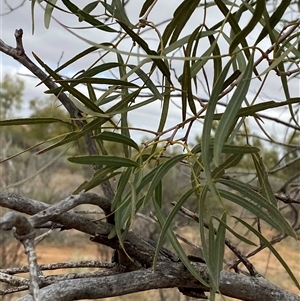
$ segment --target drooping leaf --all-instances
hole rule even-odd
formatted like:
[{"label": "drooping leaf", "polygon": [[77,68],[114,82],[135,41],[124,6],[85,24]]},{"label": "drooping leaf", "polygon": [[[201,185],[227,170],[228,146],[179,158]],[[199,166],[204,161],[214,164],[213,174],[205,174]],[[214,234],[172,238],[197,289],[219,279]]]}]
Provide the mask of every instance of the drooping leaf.
[{"label": "drooping leaf", "polygon": [[205,173],[209,182],[211,180],[210,161],[210,152],[209,150],[211,142],[211,133],[215,110],[222,87],[228,72],[231,64],[231,59],[226,65],[220,75],[212,91],[209,102],[208,101],[206,112],[203,128],[201,142],[201,146],[203,158],[203,162]]},{"label": "drooping leaf", "polygon": [[133,25],[128,18],[127,14],[125,10],[124,5],[120,0],[112,0],[112,7],[113,9],[112,14],[114,17],[116,19],[122,22],[128,26],[131,27],[133,27]]},{"label": "drooping leaf", "polygon": [[[196,108],[192,91],[192,79],[190,61],[186,60],[184,63],[183,68],[183,72],[180,78],[181,83],[182,87],[182,109],[181,107],[182,115],[182,121],[185,121],[186,117],[187,102],[189,105],[189,107],[192,113],[195,115],[197,114]],[[191,54],[194,41],[198,35],[200,27],[202,26],[198,26],[193,32],[191,35],[184,53],[186,57],[189,57]]]},{"label": "drooping leaf", "polygon": [[169,39],[170,39],[170,45],[175,42],[176,42],[180,34],[183,29],[200,2],[200,0],[185,0],[178,6],[173,15],[172,21],[167,25],[165,30],[162,36],[164,47],[166,46]]},{"label": "drooping leaf", "polygon": [[49,2],[48,0],[45,8],[44,21],[45,28],[47,28],[48,29],[50,25],[51,18],[53,10],[56,4],[57,0],[49,0]]},{"label": "drooping leaf", "polygon": [[[289,6],[291,2],[291,0],[284,0],[286,1],[281,1],[281,2],[273,13],[268,22],[270,27],[270,28],[274,28],[281,19],[286,10]],[[263,28],[255,43],[256,44],[257,44],[265,38],[268,33],[268,29],[265,27],[263,27]]]},{"label": "drooping leaf", "polygon": [[152,4],[155,0],[146,0],[143,5],[141,10],[139,14],[139,17],[141,17],[145,14],[148,9]]},{"label": "drooping leaf", "polygon": [[[125,199],[125,203],[123,200],[123,195],[128,184],[130,176],[131,176],[132,172],[132,168],[130,167],[125,169],[122,174],[118,183],[118,185],[114,200],[112,202],[112,210],[114,210],[115,214],[115,226],[114,228],[118,237],[120,244],[123,246],[124,235],[122,235],[122,229],[124,229],[124,224],[126,220],[124,219],[125,215],[127,219],[130,215],[131,210],[127,207],[131,206],[131,203],[129,199]],[[112,232],[109,237],[112,238]]]},{"label": "drooping leaf", "polygon": [[260,20],[265,9],[266,5],[266,4],[265,0],[257,0],[256,2],[255,9],[253,13],[253,15],[249,22],[244,28],[243,30],[236,34],[230,45],[229,52],[231,53],[234,51],[238,44],[245,40],[248,36],[251,31],[256,27]]},{"label": "drooping leaf", "polygon": [[[158,133],[163,131],[166,123],[167,121],[170,106],[171,94],[171,90],[170,83],[166,80],[165,79],[165,84],[164,91],[162,94],[163,97],[162,108],[159,124],[157,130]],[[157,143],[154,143],[154,144],[151,150],[151,153],[152,155],[155,151],[157,147]],[[158,141],[158,140],[159,139],[155,140]]]},{"label": "drooping leaf", "polygon": [[237,88],[234,93],[221,118],[216,131],[215,135],[214,158],[214,163],[218,166],[223,146],[229,134],[233,124],[237,121],[236,115],[248,91],[251,80],[251,75],[253,71],[253,56],[251,56],[245,71]]},{"label": "drooping leaf", "polygon": [[259,182],[262,195],[271,203],[275,206],[277,206],[277,201],[275,198],[271,185],[269,181],[267,172],[264,165],[262,158],[260,157],[258,153],[254,154],[251,154],[257,174],[257,175]]},{"label": "drooping leaf", "polygon": [[[130,134],[128,120],[128,112],[126,111],[121,113],[121,134],[129,138],[130,140]],[[125,78],[126,83],[129,80],[126,76],[126,66],[121,55],[117,52],[117,57],[119,65],[119,73],[121,78]],[[121,97],[122,101],[127,98],[129,94],[129,89],[125,86],[123,86],[121,90]],[[128,145],[124,144],[122,146],[124,151],[125,157],[131,157],[131,150]],[[127,101],[126,107],[130,107],[131,103]]]}]

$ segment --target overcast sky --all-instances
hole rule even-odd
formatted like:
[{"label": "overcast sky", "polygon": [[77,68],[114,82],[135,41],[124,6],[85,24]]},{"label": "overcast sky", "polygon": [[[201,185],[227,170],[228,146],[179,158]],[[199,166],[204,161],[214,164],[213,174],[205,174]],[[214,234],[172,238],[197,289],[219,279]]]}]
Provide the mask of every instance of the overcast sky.
[{"label": "overcast sky", "polygon": [[[89,47],[87,43],[77,38],[68,32],[52,19],[50,29],[45,29],[43,18],[43,11],[37,4],[35,11],[35,31],[33,36],[31,32],[32,21],[31,23],[30,1],[26,1],[24,5],[9,14],[4,14],[9,11],[4,2],[5,1],[1,1],[0,8],[2,16],[0,21],[1,29],[1,38],[7,45],[15,46],[14,35],[14,30],[21,27],[24,31],[24,35],[23,42],[27,55],[32,58],[31,51],[35,52],[38,56],[53,68],[57,67],[58,62],[61,64],[79,52]],[[161,106],[160,100],[136,113],[130,113],[130,125],[137,126],[149,127],[154,130],[157,128]],[[172,17],[173,11],[182,0],[168,0],[170,1],[159,0],[149,17],[155,24]],[[261,93],[262,96],[261,101],[271,100],[280,101],[285,100],[279,79],[272,71]],[[1,67],[1,76],[7,73],[16,76],[19,74],[30,74],[30,72],[11,58],[1,53],[0,52]],[[43,99],[43,93],[45,89],[43,86],[35,87],[39,80],[29,77],[20,77],[25,81],[26,85],[25,100],[36,98]],[[107,42],[111,40],[111,35],[99,30],[91,30],[79,31],[75,31],[85,38],[96,43]],[[140,10],[144,1],[138,0],[131,0],[127,10],[129,16],[132,23],[137,23]],[[64,71],[63,75],[72,76],[79,70],[85,68],[97,58],[95,54],[84,60],[78,62],[75,66]],[[86,26],[86,23],[78,23],[76,18],[70,15],[55,12],[54,16],[63,23],[69,26]],[[199,8],[184,30],[183,35],[191,33],[193,29],[201,23],[203,14]],[[180,110],[174,106],[171,107],[167,128],[180,122],[181,114]],[[282,127],[278,127],[274,122],[267,122],[266,125],[271,134],[282,135],[284,134]],[[288,112],[281,109],[268,111],[262,113],[284,119],[288,118]],[[300,92],[299,81],[293,79],[290,83],[292,97],[299,97]],[[149,45],[156,49],[157,45],[157,37],[153,31],[149,31],[142,37],[148,37]],[[208,19],[211,26],[222,18],[217,11],[210,10],[211,14]],[[259,82],[255,79],[251,86],[249,100],[253,97],[259,86]],[[132,43],[128,38],[122,45],[125,51],[129,51]],[[178,69],[178,74],[182,73],[181,61],[175,62],[173,67]],[[194,129],[192,136],[201,135],[201,127],[199,122],[199,126]],[[206,92],[198,88],[198,97],[206,97]],[[80,8],[90,1],[82,0],[73,2],[80,3]],[[261,45],[265,50],[270,46],[265,40]],[[16,5],[22,2],[21,0],[7,1]],[[259,131],[252,121],[251,123],[254,133]],[[259,67],[261,72],[267,66],[263,64]],[[212,76],[212,70],[207,70],[208,77]],[[247,23],[246,15],[243,21]],[[115,55],[110,56],[115,61]],[[59,0],[58,5],[63,6]],[[257,28],[258,33],[262,28]],[[144,136],[144,134],[140,134],[138,137]],[[173,99],[175,102],[180,100]]]}]

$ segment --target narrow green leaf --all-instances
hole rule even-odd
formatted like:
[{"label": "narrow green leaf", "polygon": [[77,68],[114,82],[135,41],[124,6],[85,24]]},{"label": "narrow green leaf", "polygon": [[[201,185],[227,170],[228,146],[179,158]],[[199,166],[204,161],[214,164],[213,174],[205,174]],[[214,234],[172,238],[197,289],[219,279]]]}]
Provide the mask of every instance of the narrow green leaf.
[{"label": "narrow green leaf", "polygon": [[[284,0],[286,1],[281,1],[281,2],[272,15],[269,19],[268,21],[270,28],[274,28],[281,19],[284,13],[285,13],[291,2],[291,0]],[[256,45],[266,37],[268,33],[268,29],[265,27],[264,26],[260,34],[255,42]]]},{"label": "narrow green leaf", "polygon": [[[182,86],[182,121],[185,121],[186,117],[186,113],[187,103],[188,102],[190,109],[195,116],[197,112],[192,92],[192,81],[190,61],[186,60],[184,63],[183,68],[183,72],[180,78]],[[190,37],[186,48],[184,52],[185,56],[186,57],[187,57],[191,56],[192,48],[194,41],[197,37],[201,26],[198,26],[193,32]]]},{"label": "narrow green leaf", "polygon": [[128,106],[128,103],[132,103],[139,94],[141,90],[137,90],[133,92],[124,97],[114,105],[114,106],[107,110],[107,114],[115,115],[117,114],[121,114],[135,109],[131,108],[134,106]]},{"label": "narrow green leaf", "polygon": [[[164,91],[162,95],[163,95],[162,110],[160,116],[160,121],[157,129],[157,133],[159,133],[163,131],[168,117],[169,115],[169,111],[171,95],[171,90],[170,83],[165,79]],[[157,147],[157,143],[154,143],[152,149],[151,148],[151,153],[152,155],[155,151]],[[155,140],[158,141],[158,140],[159,139]]]},{"label": "narrow green leaf", "polygon": [[119,63],[115,62],[110,62],[108,63],[104,63],[98,66],[96,66],[87,70],[82,73],[77,77],[75,79],[83,78],[87,78],[92,77],[98,74],[111,69],[115,68],[119,66]]},{"label": "narrow green leaf", "polygon": [[97,118],[84,126],[81,130],[77,132],[73,132],[66,135],[63,139],[56,143],[38,152],[38,154],[44,153],[50,150],[58,147],[63,145],[77,140],[88,133],[89,133],[103,124],[107,121],[106,119],[102,118]]},{"label": "narrow green leaf", "polygon": [[[114,200],[112,202],[112,208],[115,212],[115,226],[114,228],[118,237],[120,243],[123,249],[124,249],[123,243],[125,237],[122,233],[122,229],[124,228],[124,224],[126,221],[130,213],[126,214],[127,213],[132,211],[127,209],[131,204],[129,199],[128,198],[126,202],[123,202],[123,194],[125,190],[127,187],[130,176],[132,172],[132,168],[127,168],[122,174],[119,181]],[[110,238],[112,238],[112,233],[110,233]],[[126,220],[124,219],[125,215],[126,215]]]},{"label": "narrow green leaf", "polygon": [[219,284],[220,274],[223,268],[223,264],[225,247],[225,241],[226,227],[223,225],[227,223],[226,222],[227,213],[225,212],[224,212],[221,219],[223,223],[219,223],[219,226],[217,230],[215,243],[214,250],[215,255],[214,259],[216,262],[216,273],[217,279],[216,277],[217,282],[215,283]]},{"label": "narrow green leaf", "polygon": [[94,104],[97,100],[96,94],[94,89],[92,85],[93,84],[87,83],[87,87],[89,98]]},{"label": "narrow green leaf", "polygon": [[209,254],[210,252],[209,260],[205,262],[209,268],[210,272],[209,277],[210,275],[211,290],[210,288],[211,299],[214,300],[215,298],[215,292],[216,292],[218,288],[218,284],[217,279],[218,279],[217,270],[217,262],[218,258],[219,257],[215,258],[216,253],[215,250],[215,231],[214,227],[211,216],[209,220],[208,237],[208,242]]},{"label": "narrow green leaf", "polygon": [[92,136],[93,138],[102,140],[106,141],[110,141],[118,143],[125,144],[136,149],[138,151],[139,151],[139,147],[136,143],[135,141],[128,137],[118,133],[105,131],[100,134]]},{"label": "narrow green leaf", "polygon": [[297,287],[299,289],[300,289],[300,285],[299,282],[295,276],[292,272],[289,267],[285,261],[276,250],[264,236],[258,231],[250,225],[243,220],[235,216],[232,216],[236,219],[258,237],[261,242],[268,247],[268,248],[275,256],[281,264],[285,269]]},{"label": "narrow green leaf", "polygon": [[57,0],[48,0],[45,8],[44,19],[44,24],[45,28],[47,28],[48,29],[50,24],[51,18],[52,13],[55,5],[56,5]]},{"label": "narrow green leaf", "polygon": [[253,72],[253,54],[251,57],[242,77],[240,82],[231,99],[227,106],[225,111],[219,122],[218,127],[215,134],[214,159],[214,163],[218,166],[223,146],[227,138],[230,133],[232,126],[237,120],[236,115],[248,91],[250,85],[252,70]]},{"label": "narrow green leaf", "polygon": [[211,133],[214,116],[215,109],[217,104],[222,87],[232,62],[231,59],[226,65],[220,75],[212,91],[209,102],[208,102],[204,121],[201,141],[202,143],[202,147],[203,163],[205,171],[206,176],[209,182],[211,180],[210,161],[210,156],[211,154],[209,150],[211,142]]},{"label": "narrow green leaf", "polygon": [[32,30],[32,36],[34,33],[34,25],[35,27],[34,15],[35,11],[34,13],[34,8],[36,1],[37,0],[31,0],[31,14]]},{"label": "narrow green leaf", "polygon": [[181,32],[186,25],[188,21],[191,17],[193,13],[198,6],[200,2],[200,0],[185,0],[178,6],[174,13],[172,21],[169,23],[164,32],[162,37],[164,41],[164,45],[166,45],[168,40],[172,33],[173,33],[169,44],[171,44],[177,40]]},{"label": "narrow green leaf", "polygon": [[[121,113],[121,134],[129,138],[130,138],[130,134],[128,120],[128,111]],[[126,83],[128,79],[126,76],[126,67],[122,57],[119,53],[117,53],[117,57],[119,65],[119,73],[121,78],[125,78]],[[121,90],[121,97],[122,101],[128,97],[129,93],[127,86],[123,86]],[[125,157],[129,158],[130,156],[131,158],[131,149],[125,144],[122,145],[124,151]],[[127,102],[126,106],[128,107],[130,106],[129,102]]]},{"label": "narrow green leaf", "polygon": [[241,72],[240,70],[236,70],[231,76],[227,78],[223,85],[222,90],[223,91],[235,80],[240,76]]},{"label": "narrow green leaf", "polygon": [[[215,39],[213,43],[211,45],[204,53],[200,55],[201,59],[197,60],[191,67],[191,77],[197,76],[197,75],[201,69],[207,62],[217,46],[217,40]],[[179,79],[180,81],[180,76]]]},{"label": "narrow green leaf", "polygon": [[[210,42],[213,56],[214,56],[213,62],[214,70],[214,74],[213,85],[214,85],[219,77],[222,70],[222,60],[221,53],[219,47],[217,43],[217,39],[215,39],[213,35],[209,35],[208,38]],[[224,87],[223,88],[224,90]]]},{"label": "narrow green leaf", "polygon": [[93,27],[103,31],[110,32],[117,32],[117,31],[109,27],[97,19],[93,17],[89,14],[82,10],[78,8],[75,4],[68,0],[62,0],[62,1],[64,4],[72,13],[80,18],[80,20],[83,20],[88,23],[92,25]]},{"label": "narrow green leaf", "polygon": [[[211,261],[211,256],[208,244],[208,238],[207,240],[205,225],[206,225],[205,216],[207,212],[206,205],[207,195],[209,191],[209,185],[205,184],[202,189],[199,199],[198,206],[199,227],[199,228],[201,243],[203,254],[202,252],[205,262],[208,263]],[[212,273],[210,264],[208,264],[209,275],[210,274]]]},{"label": "narrow green leaf", "polygon": [[277,201],[274,195],[274,193],[268,178],[268,175],[266,170],[262,159],[258,153],[256,154],[251,154],[256,169],[257,175],[260,185],[261,192],[264,197],[271,203],[275,206],[277,206]]},{"label": "narrow green leaf", "polygon": [[265,0],[257,0],[256,3],[255,9],[253,13],[252,17],[249,22],[244,28],[243,30],[236,34],[230,45],[229,52],[232,53],[238,45],[239,44],[247,38],[249,34],[258,24],[266,7],[266,3]]},{"label": "narrow green leaf", "polygon": [[[73,57],[69,60],[57,68],[58,69],[53,70],[57,73],[73,63],[95,51],[99,51],[99,48],[101,45],[109,47],[108,46],[114,47],[114,45],[110,43],[102,43],[98,45],[100,46],[99,47],[93,46],[86,49],[81,52]],[[105,63],[101,66],[108,64],[115,64],[113,63]],[[100,68],[100,66],[96,66],[95,68]],[[94,68],[87,70],[86,72],[93,69]],[[102,72],[101,70],[100,72]]]},{"label": "narrow green leaf", "polygon": [[[181,38],[176,41],[175,41],[170,45],[164,48],[164,53],[167,54],[172,52],[180,48],[187,43],[190,37],[190,35],[187,35],[182,38]],[[216,34],[220,31],[206,30],[208,31],[203,31],[199,32],[199,34],[200,38],[207,37],[207,36]]]},{"label": "narrow green leaf", "polygon": [[159,182],[155,188],[155,192],[154,194],[155,200],[160,207],[162,207],[163,200],[162,199],[162,190],[163,192],[162,185],[162,181],[159,181]]},{"label": "narrow green leaf", "polygon": [[[84,12],[89,14],[90,13],[98,6],[99,2],[100,1],[96,1],[92,2],[86,5],[83,9]],[[84,17],[83,19],[80,15],[79,18],[79,22],[80,22],[84,21]]]},{"label": "narrow green leaf", "polygon": [[[224,144],[222,149],[222,153],[237,154],[241,154],[256,153],[260,151],[260,149],[256,147],[250,146],[242,146],[230,145]],[[197,153],[202,152],[202,143],[198,143],[191,151],[193,153]],[[208,149],[209,153],[210,152],[213,150],[214,146],[214,140],[212,139],[209,144]]]},{"label": "narrow green leaf", "polygon": [[99,2],[100,1],[93,1],[95,2],[88,3],[83,9],[83,11],[87,12],[85,13],[89,13],[91,12],[98,6]]},{"label": "narrow green leaf", "polygon": [[[231,29],[234,33],[236,35],[242,31],[239,25],[235,19],[234,14],[231,13],[226,6],[223,0],[215,0],[215,2],[220,10],[224,16],[226,20],[226,22],[229,22]],[[244,50],[246,56],[249,61],[250,58],[250,53],[248,44],[245,38],[241,39],[241,41],[240,42]],[[222,24],[225,22],[223,21],[219,22]],[[215,28],[214,27],[210,29],[212,30]]]},{"label": "narrow green leaf", "polygon": [[233,202],[239,205],[244,209],[245,209],[250,212],[255,216],[263,220],[269,224],[271,226],[280,231],[284,230],[279,226],[279,224],[273,219],[275,218],[271,216],[262,209],[260,205],[255,204],[241,196],[225,190],[219,189],[221,196],[232,202]]},{"label": "narrow green leaf", "polygon": [[6,126],[19,125],[38,124],[46,124],[59,123],[63,123],[71,126],[74,127],[72,123],[67,122],[57,118],[36,117],[31,117],[29,118],[21,118],[5,120],[0,120],[0,126]]},{"label": "narrow green leaf", "polygon": [[84,164],[98,164],[107,166],[126,167],[137,167],[140,165],[136,162],[130,159],[121,157],[113,156],[106,156],[90,155],[88,156],[80,156],[72,157],[68,158],[69,161],[73,163]]},{"label": "narrow green leaf", "polygon": [[[96,112],[84,105],[84,104],[71,94],[69,94],[68,97],[70,101],[74,104],[77,109],[77,112],[75,112],[75,118],[78,117],[78,113],[81,112],[91,116],[96,117],[106,118],[106,120],[114,125],[115,125],[112,119],[113,115],[106,114],[104,113],[100,113]],[[89,98],[89,100],[90,100],[92,101],[93,100]],[[94,101],[93,102],[94,104]]]},{"label": "narrow green leaf", "polygon": [[154,1],[155,0],[146,0],[143,5],[141,10],[139,14],[139,17],[142,17],[146,12],[151,5]]},{"label": "narrow green leaf", "polygon": [[[206,263],[209,269],[210,273],[209,272],[211,288],[210,289],[210,297],[212,301],[216,300],[215,299],[215,294],[217,290],[218,292],[218,281],[219,277],[218,264],[220,254],[216,253],[219,251],[219,247],[217,244],[217,240],[215,240],[215,234],[218,234],[217,233],[214,228],[213,221],[212,223],[212,218],[211,216],[209,220],[208,237],[209,254],[209,259]],[[221,254],[222,256],[222,260],[223,258],[223,254]]]},{"label": "narrow green leaf", "polygon": [[212,178],[215,180],[223,176],[226,170],[232,167],[237,165],[243,157],[243,154],[241,153],[237,153],[239,154],[234,154],[227,159],[221,164],[212,171]]},{"label": "narrow green leaf", "polygon": [[83,77],[76,79],[57,80],[56,82],[63,83],[61,82],[78,83],[85,83],[98,84],[113,85],[117,85],[129,87],[133,87],[137,88],[140,87],[135,84],[125,81],[115,79],[107,78],[93,78],[87,77],[81,78]]},{"label": "narrow green leaf", "polygon": [[124,8],[124,4],[119,0],[112,0],[113,14],[114,18],[124,23],[128,26],[131,27],[133,26],[129,20],[127,16],[126,12]]}]

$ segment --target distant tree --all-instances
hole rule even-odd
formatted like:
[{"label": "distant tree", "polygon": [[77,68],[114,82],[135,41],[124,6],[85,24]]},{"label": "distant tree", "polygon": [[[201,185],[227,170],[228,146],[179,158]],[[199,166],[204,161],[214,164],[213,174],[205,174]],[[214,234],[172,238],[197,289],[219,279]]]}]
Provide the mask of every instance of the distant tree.
[{"label": "distant tree", "polygon": [[24,82],[19,79],[18,77],[14,78],[11,75],[5,74],[3,78],[2,80],[1,78],[0,93],[0,104],[1,108],[0,112],[0,116],[2,120],[5,119],[10,118],[13,111],[16,111],[21,109],[22,103],[22,98],[24,91]]},{"label": "distant tree", "polygon": [[[277,258],[296,288],[300,289],[295,270],[288,266],[277,250],[276,243],[284,239],[299,240],[299,215],[292,222],[281,210],[282,206],[299,205],[299,183],[289,190],[290,183],[300,178],[297,170],[278,190],[270,180],[270,171],[282,181],[282,177],[260,149],[264,144],[286,146],[299,158],[299,146],[292,144],[279,134],[275,140],[264,123],[269,121],[281,126],[286,137],[299,133],[299,94],[295,98],[288,77],[299,79],[299,1],[203,1],[189,0],[175,1],[173,17],[158,24],[151,22],[153,12],[160,3],[156,0],[148,0],[141,4],[139,16],[130,14],[129,5],[137,5],[136,1],[95,1],[78,7],[73,1],[30,1],[33,13],[37,4],[45,8],[44,21],[48,29],[51,17],[58,13],[78,20],[77,36],[88,44],[88,48],[53,70],[47,63],[48,58],[34,53],[38,66],[27,56],[22,41],[23,29],[15,30],[16,49],[0,41],[0,50],[25,66],[48,87],[46,93],[55,95],[70,116],[66,121],[59,116],[38,118],[19,118],[11,121],[8,115],[0,122],[0,126],[25,125],[38,125],[46,130],[53,124],[67,124],[71,131],[45,145],[38,153],[44,154],[83,139],[85,148],[67,159],[72,163],[92,166],[91,175],[68,197],[52,205],[1,190],[0,205],[18,212],[9,212],[0,219],[2,230],[15,229],[16,238],[24,244],[29,259],[30,279],[10,277],[16,270],[6,269],[1,280],[17,287],[15,291],[29,288],[30,294],[18,300],[71,300],[105,298],[162,288],[178,288],[181,293],[190,297],[215,299],[217,294],[250,301],[299,301],[299,296],[276,286],[263,277],[252,262],[252,258],[266,248]],[[111,268],[103,273],[66,274],[48,279],[41,276],[34,252],[36,228],[49,228],[74,229],[92,236],[91,241],[114,248],[112,263],[94,263],[93,267]],[[196,246],[196,256],[188,253],[178,239],[189,243],[189,239],[177,233],[179,216],[194,221],[196,230],[192,234],[202,243]],[[135,220],[148,205],[153,211],[144,217],[150,226],[154,222],[160,226],[160,232],[156,242],[148,238],[146,231],[137,234],[133,227]],[[68,211],[81,204],[95,205],[102,209],[107,220],[96,220]],[[152,129],[142,124],[135,128],[130,125],[131,113],[139,113],[141,109],[148,110],[150,118],[157,118],[157,129]],[[262,99],[262,91],[268,78],[275,74],[272,85],[282,88],[285,96],[282,100]],[[70,78],[65,76],[66,68],[72,66],[75,71],[78,59],[91,58],[96,52],[97,56],[92,64],[77,70]],[[181,111],[181,119],[167,127],[173,104]],[[261,112],[280,108],[289,116],[284,120]],[[123,154],[117,155],[105,145],[107,141],[122,147]],[[185,181],[166,181],[172,172],[187,176]],[[174,190],[180,188],[180,194],[172,200],[163,188],[167,186]],[[257,135],[245,127],[248,121],[255,122],[261,130]],[[151,137],[141,145],[134,135],[136,131]],[[197,129],[200,134],[198,143],[192,146],[191,129]],[[71,31],[61,15],[57,19],[65,30]],[[206,93],[208,102],[197,94],[201,86]],[[86,29],[96,33],[92,42],[85,34]],[[102,196],[88,191],[100,186],[103,192]],[[181,153],[171,151],[173,146],[180,146]],[[159,113],[153,113],[153,104],[160,108]],[[245,157],[250,163],[245,170]],[[189,21],[196,15],[195,24]],[[270,231],[276,236],[270,239]],[[113,189],[112,178],[116,183]]]}]

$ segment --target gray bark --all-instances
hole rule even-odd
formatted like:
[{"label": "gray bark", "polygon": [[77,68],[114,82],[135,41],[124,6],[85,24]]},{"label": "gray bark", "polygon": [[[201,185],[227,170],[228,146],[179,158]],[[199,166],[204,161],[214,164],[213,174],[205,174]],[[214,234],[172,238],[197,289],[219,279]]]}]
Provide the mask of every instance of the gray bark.
[{"label": "gray bark", "polygon": [[[141,265],[135,265],[135,270],[131,271],[125,270],[121,273],[117,269],[115,275],[101,277],[65,280],[44,287],[40,289],[41,300],[61,300],[65,301],[73,300],[103,298],[124,295],[153,289],[168,288],[181,288],[209,290],[191,275],[180,261],[175,260],[165,252],[161,252],[157,265],[153,272],[152,263],[155,251],[155,247],[146,240],[131,232],[127,235],[124,245],[127,254]],[[113,226],[104,222],[94,222],[77,214],[68,212],[57,214],[60,210],[65,211],[66,207],[64,200],[51,207],[44,203],[4,192],[0,192],[0,206],[8,208],[34,216],[28,219],[39,226],[41,221],[46,222],[50,221],[61,224],[67,229],[75,229],[91,235],[93,241],[109,246],[117,250],[121,248],[116,240],[107,238]],[[300,301],[300,296],[285,291],[271,283],[263,277],[250,277],[222,270],[220,277],[219,289],[221,294],[242,300],[251,301]],[[98,198],[93,194],[86,193],[76,197],[76,204],[92,201],[101,208],[101,203],[106,201],[102,198]],[[209,283],[209,275],[206,265],[200,262],[192,262],[194,267],[205,281]],[[32,300],[32,296],[27,296],[20,299],[20,301],[27,301]]]}]

